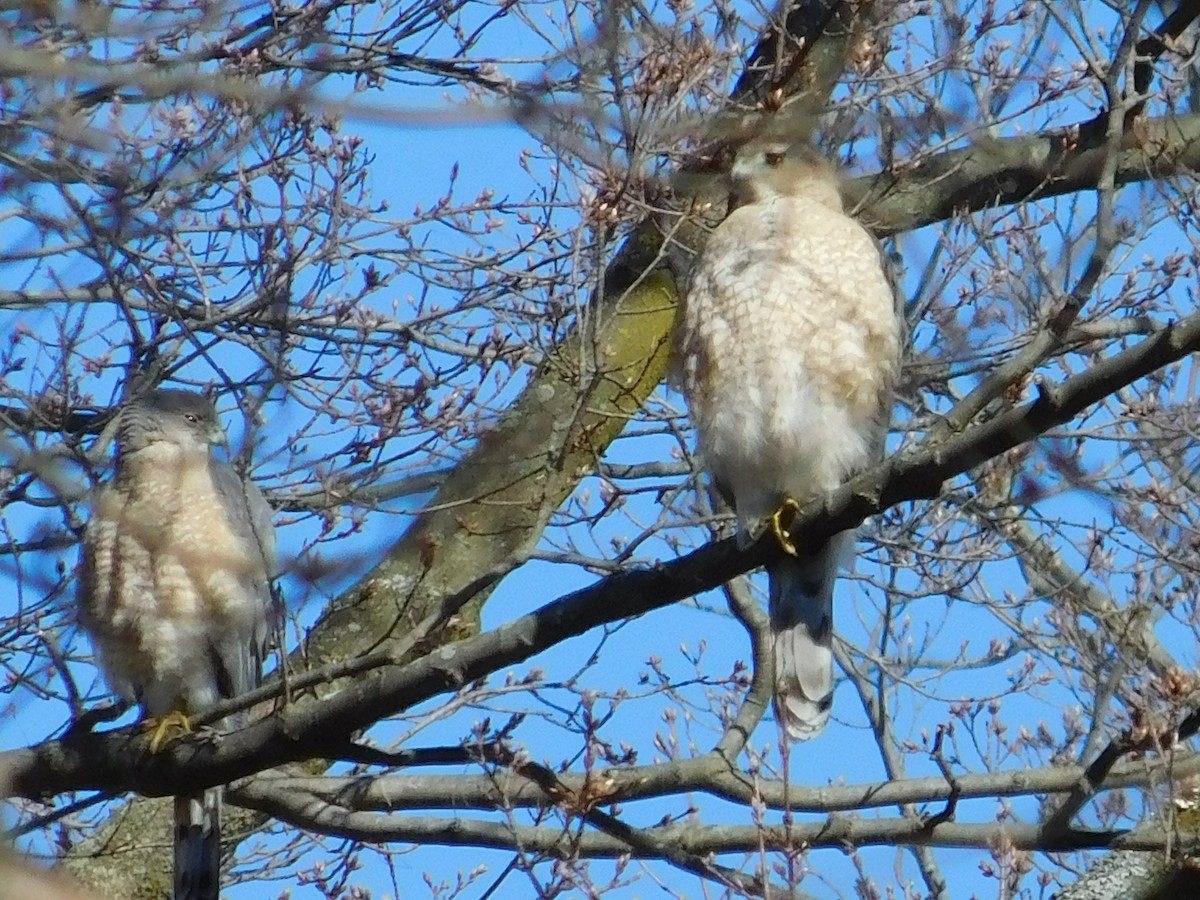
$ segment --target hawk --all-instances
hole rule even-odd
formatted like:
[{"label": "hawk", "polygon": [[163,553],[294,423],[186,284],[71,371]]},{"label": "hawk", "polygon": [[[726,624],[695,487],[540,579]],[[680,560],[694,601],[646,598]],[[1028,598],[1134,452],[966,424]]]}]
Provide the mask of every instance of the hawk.
[{"label": "hawk", "polygon": [[732,212],[710,236],[691,273],[676,338],[676,379],[686,396],[697,433],[699,455],[717,487],[735,509],[743,540],[758,537],[767,519],[787,554],[767,567],[770,623],[776,660],[775,713],[792,739],[804,740],[819,734],[829,719],[833,694],[832,597],[837,570],[852,555],[854,532],[844,532],[821,546],[795,548],[785,533],[786,520],[799,504],[828,492],[871,463],[882,446],[900,353],[900,328],[893,291],[880,250],[869,233],[844,211],[835,171],[806,147],[758,143],[743,148],[730,171]]},{"label": "hawk", "polygon": [[[79,592],[80,620],[91,636],[100,665],[112,690],[127,701],[138,704],[148,719],[178,718],[257,687],[274,614],[270,582],[276,556],[270,508],[258,488],[212,454],[212,446],[226,442],[212,402],[200,394],[162,388],[121,408],[115,421],[117,452],[114,476],[96,492],[83,541]],[[175,898],[218,898],[220,866],[220,789],[199,796],[175,798]]]}]

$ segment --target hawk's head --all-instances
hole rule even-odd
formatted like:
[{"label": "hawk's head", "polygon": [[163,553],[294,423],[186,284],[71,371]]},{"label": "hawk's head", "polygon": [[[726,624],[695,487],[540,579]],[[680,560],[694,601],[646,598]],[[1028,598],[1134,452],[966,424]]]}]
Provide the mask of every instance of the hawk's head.
[{"label": "hawk's head", "polygon": [[841,212],[844,206],[839,192],[839,178],[834,167],[819,155],[815,149],[803,144],[792,144],[776,141],[754,141],[743,147],[739,152],[730,171],[732,190],[736,206],[767,201],[780,197],[804,197]]},{"label": "hawk's head", "polygon": [[135,452],[156,443],[169,443],[186,449],[207,452],[210,446],[225,443],[226,436],[218,421],[215,408],[208,398],[200,394],[180,390],[158,389],[131,403],[121,411],[117,433],[118,445],[122,453]]}]

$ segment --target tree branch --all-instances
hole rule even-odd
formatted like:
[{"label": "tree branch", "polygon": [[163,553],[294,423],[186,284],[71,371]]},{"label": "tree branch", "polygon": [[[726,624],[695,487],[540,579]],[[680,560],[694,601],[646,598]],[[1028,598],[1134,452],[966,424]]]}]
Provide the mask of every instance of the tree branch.
[{"label": "tree branch", "polygon": [[[0,765],[9,771],[13,793],[32,798],[72,790],[131,790],[150,795],[196,791],[284,763],[312,758],[386,716],[520,662],[557,643],[605,623],[640,615],[714,587],[781,554],[778,543],[769,537],[742,551],[734,537],[707,545],[682,558],[647,569],[613,575],[484,634],[442,648],[408,664],[366,672],[332,694],[315,701],[290,706],[216,742],[187,740],[156,754],[146,755],[146,739],[130,729],[104,734],[83,734],[0,755]],[[896,503],[938,495],[943,481],[1067,421],[1112,392],[1200,348],[1200,312],[1112,356],[1056,386],[1043,385],[1038,399],[941,441],[927,441],[878,468],[860,476],[797,514],[792,526],[792,538],[800,544],[823,540]]]}]

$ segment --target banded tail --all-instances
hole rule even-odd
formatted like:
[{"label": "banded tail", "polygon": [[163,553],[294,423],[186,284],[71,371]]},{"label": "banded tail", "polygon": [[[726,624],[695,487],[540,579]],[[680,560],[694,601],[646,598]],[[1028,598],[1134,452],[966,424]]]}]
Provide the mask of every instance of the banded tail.
[{"label": "banded tail", "polygon": [[222,788],[209,788],[200,795],[175,797],[174,886],[174,900],[219,900],[221,851],[220,826],[222,798]]},{"label": "banded tail", "polygon": [[838,571],[853,550],[854,532],[845,532],[834,537],[814,553],[802,551],[798,557],[787,556],[767,566],[769,586],[769,613],[773,639],[776,681],[774,703],[776,719],[785,727],[790,738],[798,741],[812,739],[825,728],[831,713],[834,685],[832,642],[833,626],[833,590]]}]

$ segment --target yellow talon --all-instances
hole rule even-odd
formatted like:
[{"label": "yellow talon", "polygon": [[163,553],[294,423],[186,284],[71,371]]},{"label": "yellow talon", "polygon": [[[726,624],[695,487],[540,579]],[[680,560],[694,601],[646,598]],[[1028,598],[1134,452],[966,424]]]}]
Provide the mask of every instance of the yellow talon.
[{"label": "yellow talon", "polygon": [[153,730],[153,734],[148,745],[151,753],[158,753],[170,740],[192,732],[190,722],[187,716],[180,711],[172,711],[161,717],[148,717],[142,722],[142,727],[147,730]]},{"label": "yellow talon", "polygon": [[784,552],[792,556],[798,556],[797,548],[789,536],[789,527],[800,507],[796,500],[786,496],[771,514],[769,518],[770,529]]}]

